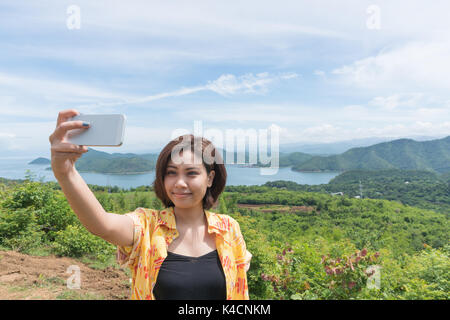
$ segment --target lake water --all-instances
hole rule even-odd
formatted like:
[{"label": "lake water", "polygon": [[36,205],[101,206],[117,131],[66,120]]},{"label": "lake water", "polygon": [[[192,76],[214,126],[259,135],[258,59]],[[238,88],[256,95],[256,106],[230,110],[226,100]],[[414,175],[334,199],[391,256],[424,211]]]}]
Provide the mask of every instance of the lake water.
[{"label": "lake water", "polygon": [[[227,185],[261,185],[269,181],[283,180],[292,181],[301,184],[315,185],[320,184],[326,184],[333,178],[339,174],[339,172],[310,173],[297,172],[293,171],[289,168],[279,168],[277,174],[273,175],[261,175],[259,168],[240,167],[235,165],[226,165],[227,173]],[[15,158],[0,158],[0,177],[10,179],[24,179],[27,170],[31,170],[36,176],[35,181],[41,178],[44,182],[56,180],[51,170],[44,170],[51,165],[29,165],[28,163],[35,158],[29,158],[17,157]],[[124,189],[134,188],[144,185],[151,185],[155,176],[154,172],[150,172],[145,174],[117,175],[112,174],[86,173],[79,173],[88,184],[107,186],[117,186]]]}]

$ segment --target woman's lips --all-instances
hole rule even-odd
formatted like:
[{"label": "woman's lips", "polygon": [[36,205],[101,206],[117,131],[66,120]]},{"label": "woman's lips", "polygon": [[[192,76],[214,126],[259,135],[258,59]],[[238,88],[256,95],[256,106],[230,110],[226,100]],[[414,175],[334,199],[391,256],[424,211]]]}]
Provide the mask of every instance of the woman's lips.
[{"label": "woman's lips", "polygon": [[174,196],[178,198],[182,198],[187,197],[192,194],[190,193],[183,193],[181,194],[173,193]]}]

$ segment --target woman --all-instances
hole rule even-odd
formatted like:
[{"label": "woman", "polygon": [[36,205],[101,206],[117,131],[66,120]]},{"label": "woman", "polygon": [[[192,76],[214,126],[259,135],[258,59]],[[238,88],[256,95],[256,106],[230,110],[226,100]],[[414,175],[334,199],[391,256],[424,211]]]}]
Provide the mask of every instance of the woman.
[{"label": "woman", "polygon": [[251,254],[246,250],[246,246],[238,224],[233,218],[208,211],[217,200],[226,183],[226,171],[223,162],[213,146],[208,140],[187,135],[171,141],[161,152],[157,161],[154,185],[155,193],[165,206],[163,210],[137,208],[134,212],[123,215],[106,212],[76,170],[74,164],[78,158],[88,151],[87,147],[67,143],[67,132],[72,129],[89,128],[80,121],[67,121],[72,117],[79,114],[76,110],[66,110],[59,113],[56,129],[49,138],[51,145],[52,169],[71,207],[83,225],[93,234],[102,238],[118,247],[118,262],[123,266],[128,266],[132,274],[132,299],[248,299],[247,275]]}]

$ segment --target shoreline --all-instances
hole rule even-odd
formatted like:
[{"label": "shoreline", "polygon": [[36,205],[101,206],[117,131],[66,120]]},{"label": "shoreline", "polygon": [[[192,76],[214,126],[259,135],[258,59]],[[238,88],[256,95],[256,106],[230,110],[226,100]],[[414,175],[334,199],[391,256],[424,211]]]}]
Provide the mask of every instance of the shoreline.
[{"label": "shoreline", "polygon": [[117,175],[130,175],[145,174],[153,172],[155,170],[150,171],[138,172],[127,172],[119,173],[115,172],[111,173],[107,172],[87,171],[83,171],[77,170],[78,172],[83,173],[95,173],[100,174]]}]

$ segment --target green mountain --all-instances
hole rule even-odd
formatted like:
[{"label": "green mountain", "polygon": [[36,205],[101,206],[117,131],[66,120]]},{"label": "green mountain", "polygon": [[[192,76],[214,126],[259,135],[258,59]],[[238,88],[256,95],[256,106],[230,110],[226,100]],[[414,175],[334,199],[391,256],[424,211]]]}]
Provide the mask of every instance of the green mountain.
[{"label": "green mountain", "polygon": [[45,164],[49,164],[52,162],[49,159],[41,157],[39,157],[32,161],[27,164],[41,164],[39,165]]},{"label": "green mountain", "polygon": [[154,154],[147,154],[139,155],[131,153],[122,154],[120,153],[115,153],[111,154],[95,150],[90,148],[88,152],[83,155],[75,164],[78,171],[83,172],[111,173],[118,174],[133,174],[153,171],[155,168],[158,155]]},{"label": "green mountain", "polygon": [[294,153],[285,154],[281,154],[280,152],[279,163],[280,167],[292,166],[297,164],[299,163],[303,163],[313,158],[314,156],[305,153],[299,152],[292,152]]},{"label": "green mountain", "polygon": [[341,154],[326,157],[316,156],[304,162],[294,165],[292,169],[296,171],[328,171],[365,170],[400,169],[405,170],[426,170],[441,173],[450,171],[450,136],[442,139],[420,142],[409,139],[402,139],[381,143],[368,147],[353,148]]},{"label": "green mountain", "polygon": [[[224,162],[228,164],[233,158],[233,164],[238,164],[255,167],[267,167],[271,166],[271,163],[265,164],[261,163],[261,161],[259,153],[259,149],[257,149],[254,158],[252,158],[252,163],[250,163],[250,153],[247,149],[244,153],[233,152],[228,158],[226,150],[218,148],[218,150],[224,160]],[[294,152],[290,153],[284,152],[279,152],[279,167],[288,167],[296,165],[305,162],[313,157],[312,155],[300,152]],[[269,160],[273,157],[271,153],[270,147],[268,147],[264,154]],[[246,159],[243,161],[246,163],[238,163],[238,158]],[[256,163],[254,162],[256,158]]]}]

